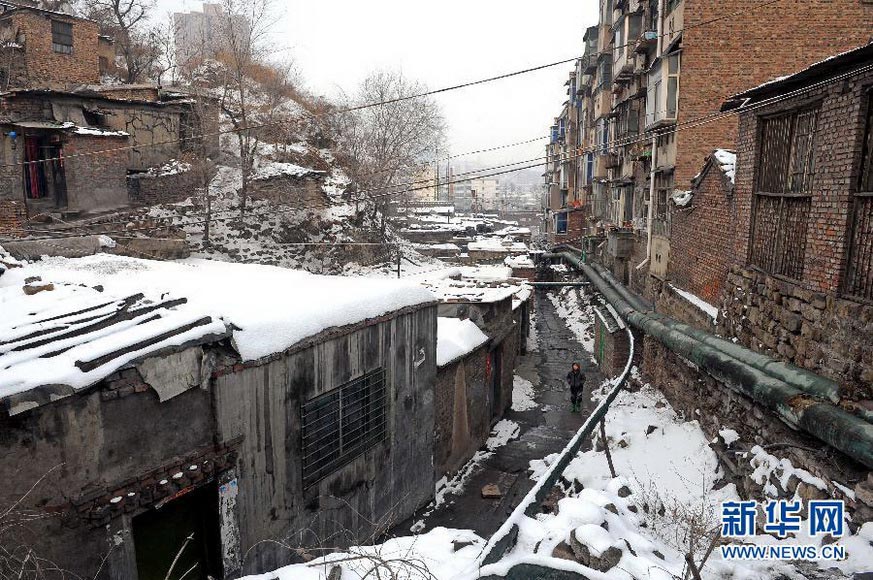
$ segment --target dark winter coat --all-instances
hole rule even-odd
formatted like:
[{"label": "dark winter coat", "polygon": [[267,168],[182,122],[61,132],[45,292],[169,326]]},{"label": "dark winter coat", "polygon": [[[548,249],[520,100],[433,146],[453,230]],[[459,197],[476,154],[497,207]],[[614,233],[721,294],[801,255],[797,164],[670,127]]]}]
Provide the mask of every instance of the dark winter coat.
[{"label": "dark winter coat", "polygon": [[570,387],[571,392],[577,392],[582,390],[584,386],[585,378],[584,374],[580,371],[570,371],[567,375],[567,381]]}]

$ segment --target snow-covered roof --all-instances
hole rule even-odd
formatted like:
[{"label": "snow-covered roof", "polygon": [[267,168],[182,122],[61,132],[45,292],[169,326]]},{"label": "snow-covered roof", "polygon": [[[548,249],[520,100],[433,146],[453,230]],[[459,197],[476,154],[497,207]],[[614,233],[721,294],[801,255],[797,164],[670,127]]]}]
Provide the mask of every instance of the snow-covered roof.
[{"label": "snow-covered roof", "polygon": [[[724,179],[727,187],[732,190],[735,183],[736,171],[736,162],[737,156],[734,151],[722,149],[716,149],[708,156],[702,169],[691,181],[692,186],[695,190],[699,185],[712,167],[718,167]],[[694,190],[685,192],[676,191],[672,196],[676,204],[682,206],[687,205],[693,196]]]},{"label": "snow-covered roof", "polygon": [[437,358],[436,362],[438,366],[443,366],[474,351],[488,341],[487,335],[478,328],[475,323],[468,319],[461,320],[457,318],[439,317],[437,321]]},{"label": "snow-covered roof", "polygon": [[511,268],[496,266],[481,266],[479,267],[469,267],[451,268],[425,274],[415,278],[424,286],[430,290],[437,300],[447,302],[492,303],[512,297],[514,301],[526,301],[530,296],[530,285],[524,280],[513,277]]},{"label": "snow-covered roof", "polygon": [[720,169],[729,180],[733,183],[735,182],[736,160],[737,157],[735,152],[722,149],[716,149],[713,154],[713,157],[718,161]]},{"label": "snow-covered roof", "polygon": [[61,130],[68,131],[74,134],[94,136],[115,137],[128,137],[129,133],[122,131],[118,131],[95,127],[85,126],[78,126],[74,123],[70,122],[40,121],[17,121],[10,123],[11,125],[24,128],[47,129]]},{"label": "snow-covered roof", "polygon": [[[166,348],[227,336],[244,361],[256,360],[281,352],[328,329],[357,323],[405,308],[433,302],[435,297],[415,282],[386,279],[321,276],[277,267],[198,260],[162,262],[102,254],[75,259],[51,258],[5,271],[0,280],[0,399],[45,385],[63,385],[65,394],[94,384],[127,364]],[[38,276],[36,283],[25,281]]]},{"label": "snow-covered roof", "polygon": [[486,237],[488,238],[480,238],[468,244],[468,250],[473,251],[486,251],[495,252],[518,253],[526,253],[528,249],[526,244],[522,242],[517,242],[508,237],[502,238]]},{"label": "snow-covered roof", "polygon": [[504,259],[504,263],[507,267],[520,269],[523,268],[534,268],[535,266],[530,256],[526,254],[523,255],[509,256]]}]

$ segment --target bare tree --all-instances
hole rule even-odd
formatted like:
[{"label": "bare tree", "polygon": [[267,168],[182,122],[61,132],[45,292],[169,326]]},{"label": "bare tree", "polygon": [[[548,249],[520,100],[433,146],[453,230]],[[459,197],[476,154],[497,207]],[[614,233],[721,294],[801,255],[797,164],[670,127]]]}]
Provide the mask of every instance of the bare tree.
[{"label": "bare tree", "polygon": [[160,54],[159,47],[155,45],[153,36],[146,29],[147,16],[154,5],[154,0],[79,0],[80,11],[87,17],[97,21],[100,25],[102,33],[112,37],[115,43],[117,53],[125,62],[125,82],[130,83],[140,82],[146,78]]},{"label": "bare tree", "polygon": [[273,0],[222,0],[223,14],[217,35],[220,45],[217,59],[223,64],[221,108],[234,127],[238,144],[242,174],[242,183],[240,193],[240,213],[245,214],[254,157],[257,151],[258,133],[252,127],[255,120],[255,105],[252,101],[253,84],[250,77],[255,68],[266,60],[267,50],[266,41],[274,23]]},{"label": "bare tree", "polygon": [[[390,193],[395,184],[414,178],[420,173],[423,161],[427,160],[432,152],[441,148],[445,134],[445,121],[439,106],[431,97],[409,98],[427,91],[422,83],[407,79],[401,72],[377,71],[364,78],[354,98],[348,99],[353,109],[341,118],[339,130],[339,147],[355,182],[366,191],[371,191],[373,220],[381,213],[381,228],[384,236],[389,196],[380,194]],[[385,104],[354,110],[356,106],[369,105],[376,103]]]}]

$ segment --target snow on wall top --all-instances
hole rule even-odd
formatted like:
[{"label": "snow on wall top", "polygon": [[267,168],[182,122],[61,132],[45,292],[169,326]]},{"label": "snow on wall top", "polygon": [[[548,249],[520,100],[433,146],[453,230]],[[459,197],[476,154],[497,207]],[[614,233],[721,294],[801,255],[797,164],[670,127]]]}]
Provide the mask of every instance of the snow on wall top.
[{"label": "snow on wall top", "polygon": [[[356,323],[407,307],[433,302],[435,297],[419,284],[386,279],[321,276],[269,266],[194,260],[179,262],[161,262],[101,254],[78,259],[52,258],[5,271],[0,282],[0,398],[45,385],[67,385],[76,389],[92,385],[129,362],[168,346],[177,346],[210,336],[230,333],[233,345],[245,361],[256,360],[284,350],[327,329]],[[27,296],[23,289],[26,277],[41,276],[42,280],[29,286],[52,283],[55,288]],[[144,340],[152,343],[117,357],[110,356],[106,363],[93,368],[84,362],[100,359],[123,348],[142,344]],[[42,345],[36,343],[34,333],[40,333]],[[169,334],[165,340],[154,339]]]},{"label": "snow on wall top", "polygon": [[455,318],[439,317],[437,321],[437,366],[444,366],[449,363],[472,352],[487,342],[488,338],[470,319],[463,320]]},{"label": "snow on wall top", "polygon": [[722,149],[716,149],[713,154],[714,158],[718,161],[721,170],[729,180],[733,183],[735,182],[736,164],[736,154],[735,152]]}]

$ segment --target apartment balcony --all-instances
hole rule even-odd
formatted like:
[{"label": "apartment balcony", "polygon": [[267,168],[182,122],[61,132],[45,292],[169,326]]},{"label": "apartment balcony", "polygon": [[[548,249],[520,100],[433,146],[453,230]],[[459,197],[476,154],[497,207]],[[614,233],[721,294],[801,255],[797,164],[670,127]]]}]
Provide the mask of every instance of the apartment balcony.
[{"label": "apartment balcony", "polygon": [[643,32],[637,41],[634,47],[634,51],[639,54],[644,54],[657,45],[657,31],[653,30],[648,30]]},{"label": "apartment balcony", "polygon": [[597,59],[598,55],[595,47],[595,52],[589,53],[584,55],[581,60],[581,70],[583,74],[592,74],[596,71],[597,67]]},{"label": "apartment balcony", "polygon": [[597,119],[609,115],[612,110],[612,97],[611,93],[605,90],[602,90],[594,95],[594,118]]},{"label": "apartment balcony", "polygon": [[605,157],[605,167],[608,169],[614,169],[622,167],[622,159],[618,154],[614,153],[608,153]]}]

